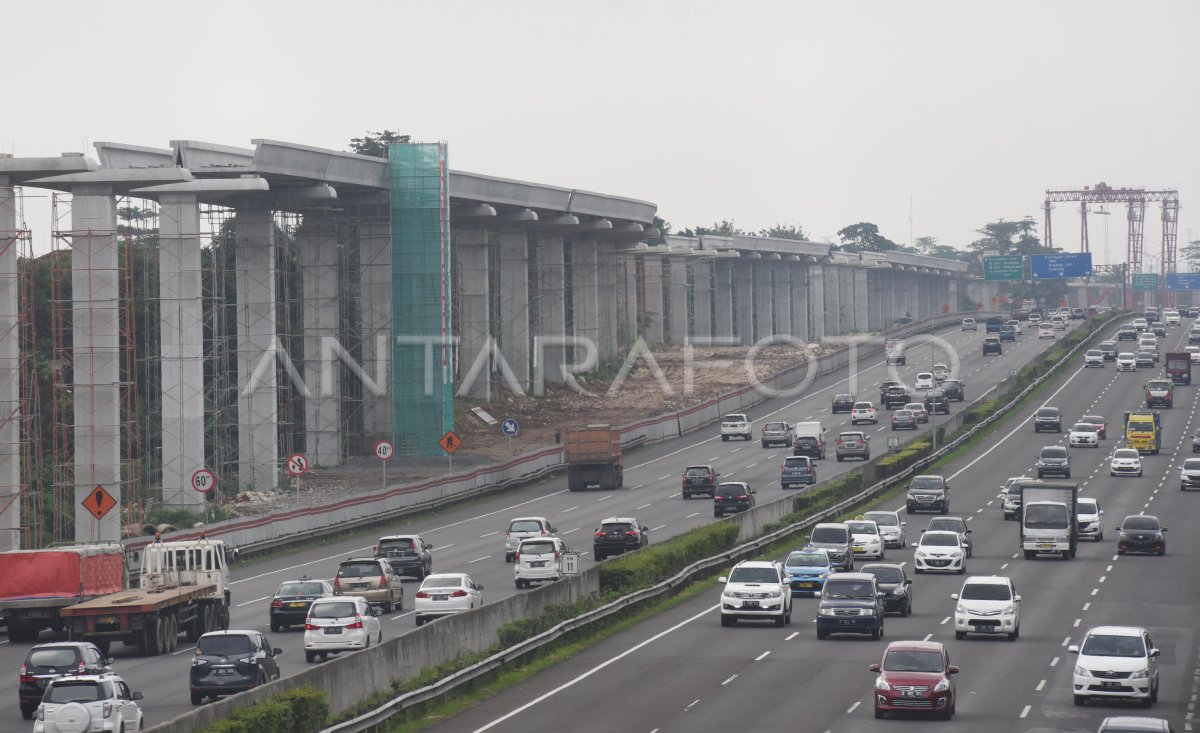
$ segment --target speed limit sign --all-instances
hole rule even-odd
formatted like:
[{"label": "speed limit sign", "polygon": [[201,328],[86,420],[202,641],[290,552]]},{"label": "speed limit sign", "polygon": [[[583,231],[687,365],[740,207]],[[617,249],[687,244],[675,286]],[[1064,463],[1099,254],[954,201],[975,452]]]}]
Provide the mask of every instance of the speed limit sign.
[{"label": "speed limit sign", "polygon": [[306,457],[302,454],[297,453],[289,456],[286,462],[286,469],[289,474],[294,477],[299,477],[306,473],[310,467]]},{"label": "speed limit sign", "polygon": [[201,493],[209,493],[215,488],[216,484],[215,474],[210,470],[205,467],[194,472],[191,477],[191,485],[194,490]]},{"label": "speed limit sign", "polygon": [[374,453],[377,458],[382,461],[388,461],[393,455],[394,451],[394,447],[392,443],[385,440],[381,440],[375,444]]}]

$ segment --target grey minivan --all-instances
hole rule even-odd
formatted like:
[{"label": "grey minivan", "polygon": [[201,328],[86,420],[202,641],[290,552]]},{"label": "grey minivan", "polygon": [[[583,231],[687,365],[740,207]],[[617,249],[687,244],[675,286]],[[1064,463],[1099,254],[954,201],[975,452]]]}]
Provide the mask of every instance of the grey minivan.
[{"label": "grey minivan", "polygon": [[839,570],[853,571],[854,563],[852,537],[848,527],[843,523],[819,523],[814,527],[808,544],[811,549],[825,550],[829,556],[832,565]]}]

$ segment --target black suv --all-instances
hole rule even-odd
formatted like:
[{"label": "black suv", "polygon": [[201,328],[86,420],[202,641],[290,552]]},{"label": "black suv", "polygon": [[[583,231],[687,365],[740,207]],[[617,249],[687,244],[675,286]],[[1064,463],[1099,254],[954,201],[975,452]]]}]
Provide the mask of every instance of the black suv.
[{"label": "black suv", "polygon": [[704,495],[710,497],[714,497],[716,489],[717,479],[719,475],[711,465],[692,465],[685,468],[682,478],[681,493],[685,500],[697,495]]},{"label": "black suv", "polygon": [[940,389],[944,392],[948,400],[957,401],[961,402],[965,400],[965,383],[959,379],[947,379],[940,384]]},{"label": "black suv", "polygon": [[1060,409],[1053,407],[1042,407],[1037,410],[1034,417],[1034,424],[1035,432],[1050,431],[1062,433],[1062,419]]},{"label": "black suv", "polygon": [[874,575],[866,573],[845,573],[831,576],[826,580],[820,594],[821,599],[817,616],[817,638],[822,640],[834,633],[856,633],[869,634],[874,641],[884,636],[884,603]]},{"label": "black suv", "polygon": [[998,337],[988,337],[983,340],[982,347],[982,354],[985,355],[993,354],[998,355],[1002,355],[1003,351],[1002,344]]},{"label": "black suv", "polygon": [[888,387],[883,397],[882,401],[885,409],[893,409],[897,407],[902,407],[909,402],[909,394],[907,388],[899,385]]},{"label": "black suv", "polygon": [[842,393],[833,396],[831,406],[831,413],[836,414],[842,412],[850,413],[856,400],[853,394]]},{"label": "black suv", "polygon": [[927,412],[931,414],[950,414],[950,405],[948,396],[944,389],[937,389],[933,390],[928,390],[925,394],[924,402]]},{"label": "black suv", "polygon": [[380,538],[374,549],[374,557],[387,559],[397,575],[414,577],[418,580],[423,580],[427,575],[432,574],[432,545],[428,544],[418,535],[394,535]]},{"label": "black suv", "polygon": [[640,524],[634,517],[611,517],[604,520],[594,533],[593,546],[594,561],[599,562],[612,555],[618,555],[630,551],[639,549],[648,545],[648,528]]},{"label": "black suv", "polygon": [[269,624],[271,632],[278,632],[291,626],[304,624],[312,601],[318,598],[334,595],[332,584],[324,580],[314,580],[306,575],[296,580],[283,582],[272,599],[269,612]]},{"label": "black suv", "polygon": [[720,517],[727,513],[734,513],[747,510],[755,505],[755,492],[744,482],[726,482],[718,485],[714,496],[714,517]]},{"label": "black suv", "polygon": [[826,455],[826,450],[824,438],[817,435],[798,435],[794,439],[792,456],[806,456],[815,459],[824,459]]},{"label": "black suv", "polygon": [[110,660],[96,645],[88,642],[58,642],[35,645],[28,650],[20,669],[19,692],[19,707],[23,718],[27,720],[32,718],[42,700],[45,689],[52,680],[69,675],[94,675],[110,672]]},{"label": "black suv", "polygon": [[949,510],[949,488],[948,483],[944,477],[939,475],[918,475],[913,478],[906,494],[906,513],[911,514],[915,511],[935,511],[946,515]]},{"label": "black suv", "polygon": [[1124,324],[1118,329],[1117,340],[1129,340],[1136,341],[1138,337],[1138,332],[1136,327],[1131,324]]},{"label": "black suv", "polygon": [[912,614],[913,595],[912,580],[907,577],[904,566],[899,564],[872,563],[860,567],[859,572],[874,575],[879,591],[884,593],[883,602],[885,612],[895,612],[905,617]]},{"label": "black suv", "polygon": [[1096,346],[1102,352],[1104,361],[1109,362],[1115,362],[1118,353],[1118,349],[1116,343],[1112,341],[1103,341]]},{"label": "black suv", "polygon": [[283,653],[281,649],[272,647],[261,632],[250,630],[227,630],[206,633],[197,641],[190,672],[190,696],[192,705],[201,705],[204,699],[239,693],[281,678],[277,658]]},{"label": "black suv", "polygon": [[1071,476],[1070,457],[1066,448],[1059,446],[1046,446],[1041,449],[1036,466],[1038,479],[1043,478],[1048,475],[1058,475],[1069,480]]}]

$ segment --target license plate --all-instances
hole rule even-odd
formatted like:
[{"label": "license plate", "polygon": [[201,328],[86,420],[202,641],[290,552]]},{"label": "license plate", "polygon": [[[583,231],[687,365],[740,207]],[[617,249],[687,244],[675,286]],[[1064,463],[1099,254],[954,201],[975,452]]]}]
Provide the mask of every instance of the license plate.
[{"label": "license plate", "polygon": [[116,616],[99,616],[96,620],[96,625],[117,625],[120,619]]},{"label": "license plate", "polygon": [[342,629],[339,627],[324,627],[324,634],[331,635],[337,635],[342,633]]},{"label": "license plate", "polygon": [[902,696],[906,698],[917,698],[921,697],[921,692],[914,690],[904,690]]},{"label": "license plate", "polygon": [[368,588],[368,584],[363,583],[361,584],[351,584],[351,589],[358,590],[363,590]]},{"label": "license plate", "polygon": [[306,602],[289,602],[288,605],[291,608],[302,608],[306,606]]},{"label": "license plate", "polygon": [[1055,546],[1051,543],[1041,543],[1037,546],[1041,549],[1051,549]]},{"label": "license plate", "polygon": [[1114,689],[1119,688],[1123,685],[1120,682],[1106,681],[1101,683],[1101,687],[1105,689]]},{"label": "license plate", "polygon": [[856,552],[860,553],[865,552],[865,547],[863,546],[859,546],[855,545],[857,546],[853,546],[853,551]]},{"label": "license plate", "polygon": [[437,601],[443,601],[447,600],[448,596],[446,595],[435,595],[431,596],[432,600]]},{"label": "license plate", "polygon": [[855,620],[843,618],[844,619],[838,619],[838,624],[841,625],[847,626],[855,624]]},{"label": "license plate", "polygon": [[547,566],[546,565],[546,561],[536,561],[530,563],[531,567],[538,567],[538,568]]},{"label": "license plate", "polygon": [[748,608],[759,608],[759,602],[755,600],[755,601],[743,601],[743,607]]},{"label": "license plate", "polygon": [[234,670],[231,668],[227,668],[217,667],[219,668],[214,668],[213,673],[216,676],[231,676],[234,674]]},{"label": "license plate", "polygon": [[811,582],[801,582],[797,583],[797,588],[811,588],[815,587],[815,583]]}]

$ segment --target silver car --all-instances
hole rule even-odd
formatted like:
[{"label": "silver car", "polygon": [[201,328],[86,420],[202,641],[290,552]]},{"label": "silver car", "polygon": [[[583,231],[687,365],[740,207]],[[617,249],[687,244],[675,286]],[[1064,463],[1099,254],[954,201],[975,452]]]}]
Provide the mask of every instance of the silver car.
[{"label": "silver car", "polygon": [[898,512],[882,510],[864,512],[863,518],[875,522],[887,548],[903,548],[907,547],[906,528],[906,522],[901,520]]},{"label": "silver car", "polygon": [[550,537],[555,535],[556,529],[552,527],[548,519],[541,517],[519,517],[511,520],[505,535],[505,562],[512,562],[522,540],[530,538],[543,537]]}]

